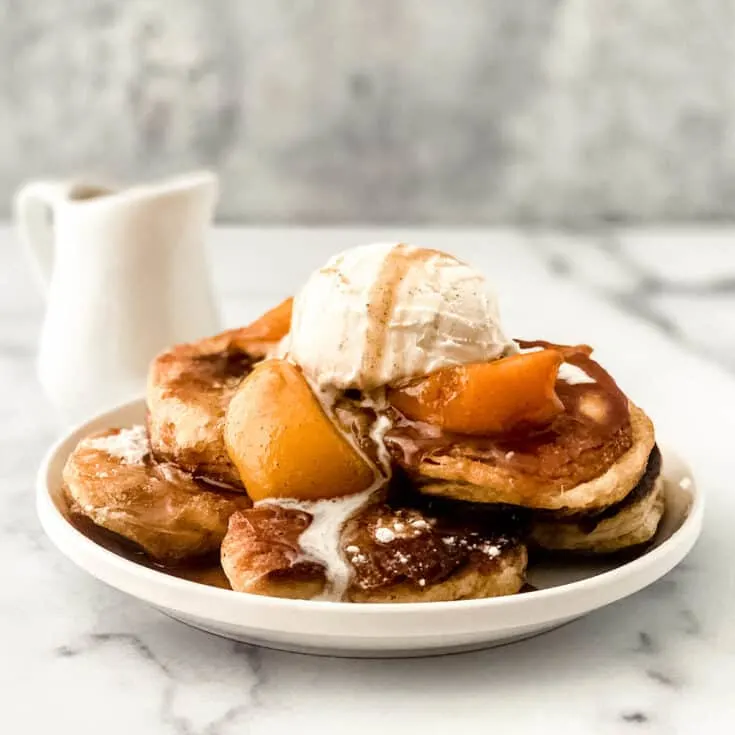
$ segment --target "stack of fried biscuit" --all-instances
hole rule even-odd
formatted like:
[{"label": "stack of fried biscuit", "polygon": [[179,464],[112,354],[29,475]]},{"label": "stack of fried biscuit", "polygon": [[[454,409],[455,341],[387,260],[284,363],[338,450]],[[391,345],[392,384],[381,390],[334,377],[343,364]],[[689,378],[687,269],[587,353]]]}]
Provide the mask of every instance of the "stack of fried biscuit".
[{"label": "stack of fried biscuit", "polygon": [[[421,493],[466,502],[510,505],[531,510],[530,540],[535,546],[552,551],[607,553],[647,543],[653,537],[663,513],[664,501],[661,461],[652,423],[641,409],[629,401],[606,371],[589,356],[587,349],[567,354],[555,386],[564,409],[548,426],[528,432],[485,438],[438,435],[427,427],[399,421],[386,438],[397,462],[405,469]],[[549,344],[520,341],[521,346],[531,350]]]},{"label": "stack of fried biscuit", "polygon": [[[564,409],[546,426],[488,437],[446,433],[422,422],[410,421],[392,406],[381,408],[391,427],[383,434],[394,478],[349,511],[337,531],[337,563],[344,567],[346,579],[336,594],[329,564],[311,554],[303,542],[330,500],[299,507],[275,503],[251,504],[225,436],[230,402],[253,367],[273,349],[281,333],[250,327],[165,351],[153,361],[150,372],[147,427],[137,428],[134,436],[115,430],[83,440],[67,461],[64,476],[73,511],[140,546],[149,557],[166,565],[217,553],[233,589],[258,594],[296,598],[330,598],[353,602],[427,602],[514,594],[524,587],[529,547],[568,553],[608,553],[646,544],[655,535],[664,507],[661,461],[650,419],[622,393],[610,376],[583,350],[567,351],[555,388]],[[346,409],[331,418],[369,450],[368,428],[377,409],[352,396]],[[528,351],[549,345],[519,342]]]}]

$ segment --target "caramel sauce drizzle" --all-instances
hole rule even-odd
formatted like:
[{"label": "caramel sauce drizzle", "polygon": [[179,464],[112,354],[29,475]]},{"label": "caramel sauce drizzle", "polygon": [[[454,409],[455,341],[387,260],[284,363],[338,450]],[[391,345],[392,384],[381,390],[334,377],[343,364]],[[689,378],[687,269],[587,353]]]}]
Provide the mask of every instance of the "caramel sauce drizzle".
[{"label": "caramel sauce drizzle", "polygon": [[412,265],[419,262],[425,262],[437,255],[437,251],[423,248],[414,248],[404,243],[400,243],[388,253],[369,295],[367,309],[366,346],[363,356],[360,374],[369,376],[369,381],[377,384],[385,354],[384,348],[386,334],[390,326],[390,322],[401,283]]},{"label": "caramel sauce drizzle", "polygon": [[444,432],[436,427],[408,420],[396,411],[393,429],[386,434],[386,441],[393,455],[405,468],[415,469],[424,458],[455,453],[492,463],[542,480],[574,471],[573,465],[586,452],[594,452],[600,455],[597,462],[581,475],[595,476],[603,469],[596,464],[609,464],[630,447],[630,418],[627,398],[609,374],[589,356],[591,348],[584,346],[564,346],[542,341],[515,340],[522,349],[537,347],[562,351],[565,361],[583,370],[595,382],[574,384],[557,379],[556,391],[566,410],[544,428],[524,429],[502,436],[475,437]]}]

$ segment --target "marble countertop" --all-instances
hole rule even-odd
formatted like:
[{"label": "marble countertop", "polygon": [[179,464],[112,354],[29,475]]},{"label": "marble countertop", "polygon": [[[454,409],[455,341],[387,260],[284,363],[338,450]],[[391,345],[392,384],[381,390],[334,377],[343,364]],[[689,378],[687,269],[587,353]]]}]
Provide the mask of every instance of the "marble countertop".
[{"label": "marble countertop", "polygon": [[735,678],[735,574],[730,562],[735,554],[735,487],[735,230],[664,229],[565,234],[560,232],[337,229],[219,229],[210,237],[213,271],[227,326],[245,322],[293,291],[310,269],[338,249],[364,241],[398,239],[448,249],[473,260],[498,286],[504,320],[513,335],[590,342],[624,389],[651,414],[663,438],[681,449],[708,495],[708,511],[702,540],[683,564],[649,589],[550,634],[495,650],[442,658],[396,661],[322,659],[246,647],[189,629],[81,573],[49,544],[36,521],[33,493],[34,472],[59,427],[35,380],[34,359],[43,306],[18,245],[6,227],[0,231],[0,635],[0,731],[15,734],[46,732],[117,735],[227,735],[239,733],[470,731],[580,735],[731,733],[735,716],[732,682]]}]

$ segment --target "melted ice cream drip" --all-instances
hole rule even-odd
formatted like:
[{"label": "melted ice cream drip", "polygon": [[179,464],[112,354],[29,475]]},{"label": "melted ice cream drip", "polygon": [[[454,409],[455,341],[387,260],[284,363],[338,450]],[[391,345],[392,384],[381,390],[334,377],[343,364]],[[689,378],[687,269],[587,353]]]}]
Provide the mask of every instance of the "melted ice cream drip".
[{"label": "melted ice cream drip", "polygon": [[270,504],[307,513],[312,517],[311,523],[299,538],[299,543],[304,559],[318,563],[325,567],[328,583],[326,589],[317,599],[336,601],[341,600],[350,582],[351,576],[351,568],[342,553],[340,545],[341,531],[345,523],[353,514],[366,505],[382,483],[376,481],[375,485],[360,493],[337,498],[313,501],[303,501],[295,499],[269,498],[255,504],[255,507]]}]

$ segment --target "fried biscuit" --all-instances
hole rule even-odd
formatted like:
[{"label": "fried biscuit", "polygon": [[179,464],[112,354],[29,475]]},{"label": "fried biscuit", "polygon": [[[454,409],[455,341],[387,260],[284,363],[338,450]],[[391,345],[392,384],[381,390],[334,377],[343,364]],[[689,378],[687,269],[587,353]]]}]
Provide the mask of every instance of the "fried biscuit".
[{"label": "fried biscuit", "polygon": [[[370,504],[353,515],[343,526],[338,542],[342,557],[350,571],[350,581],[340,600],[354,602],[423,602],[466,599],[514,594],[524,585],[527,551],[514,528],[493,530],[486,525],[471,525],[464,521],[430,515],[416,508],[394,507],[384,503]],[[233,514],[222,547],[222,565],[233,589],[263,595],[308,599],[323,596],[328,587],[328,571],[323,564],[308,558],[299,545],[299,538],[312,521],[310,515],[302,511],[269,504]]]},{"label": "fried biscuit", "polygon": [[630,404],[631,446],[599,475],[578,484],[565,478],[541,483],[536,475],[524,476],[523,471],[513,467],[491,464],[471,456],[462,456],[462,446],[456,447],[454,454],[427,458],[421,462],[417,484],[421,492],[474,502],[514,504],[525,507],[572,511],[592,510],[602,508],[619,501],[636,485],[642,475],[655,440],[652,422],[641,410]]},{"label": "fried biscuit", "polygon": [[268,504],[233,514],[229,521],[229,527],[221,546],[221,564],[233,590],[261,595],[294,599],[309,599],[319,596],[327,586],[326,571],[322,565],[306,558],[299,545],[299,537],[311,522],[311,517],[306,512]]},{"label": "fried biscuit", "polygon": [[177,345],[161,353],[153,360],[149,371],[147,392],[148,426],[153,452],[157,460],[173,463],[185,470],[238,490],[243,490],[239,474],[228,456],[223,437],[225,414],[231,398],[241,382],[274,345],[274,343],[252,339],[252,329],[247,327],[228,331],[195,343]]},{"label": "fried biscuit", "polygon": [[475,437],[442,433],[434,427],[409,421],[398,415],[391,430],[386,433],[386,443],[396,461],[406,470],[423,493],[479,503],[506,503],[525,507],[573,512],[592,511],[620,501],[640,480],[655,441],[653,425],[644,412],[626,398],[609,375],[585,354],[566,355],[565,366],[578,372],[557,379],[556,391],[565,409],[546,427],[492,437]]},{"label": "fried biscuit", "polygon": [[474,523],[446,515],[430,514],[416,508],[398,508],[379,504],[347,523],[342,536],[342,548],[354,571],[346,599],[352,602],[391,603],[447,601],[502,596],[517,593],[524,585],[527,560],[526,548],[513,528],[505,529],[505,524]]},{"label": "fried biscuit", "polygon": [[621,501],[595,513],[570,515],[553,512],[538,512],[533,515],[530,537],[534,545],[545,550],[583,552],[589,554],[606,554],[641,545],[650,541],[656,533],[665,509],[665,493],[664,478],[660,475],[661,461],[659,449],[655,447],[649,459],[645,473],[634,489]]},{"label": "fried biscuit", "polygon": [[215,552],[225,535],[230,515],[237,510],[249,507],[251,503],[244,494],[222,492],[196,479],[190,474],[168,463],[158,463],[152,460],[150,445],[143,426],[127,429],[114,429],[96,433],[82,440],[69,457],[63,471],[66,491],[71,501],[71,512],[86,516],[97,525],[127,539],[143,549],[155,561],[173,563]]}]

